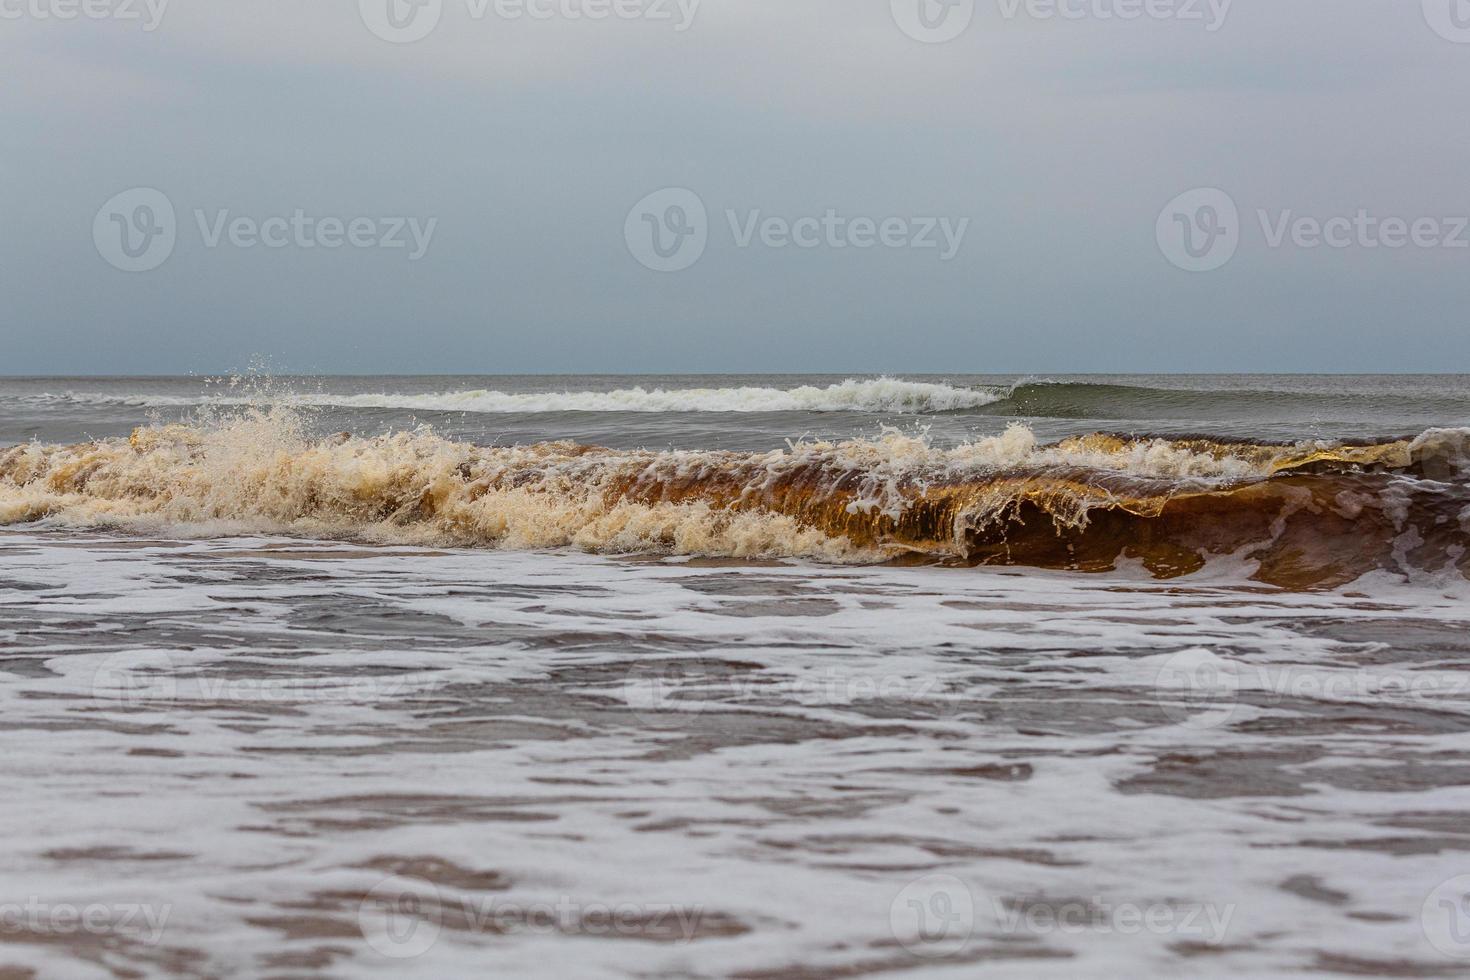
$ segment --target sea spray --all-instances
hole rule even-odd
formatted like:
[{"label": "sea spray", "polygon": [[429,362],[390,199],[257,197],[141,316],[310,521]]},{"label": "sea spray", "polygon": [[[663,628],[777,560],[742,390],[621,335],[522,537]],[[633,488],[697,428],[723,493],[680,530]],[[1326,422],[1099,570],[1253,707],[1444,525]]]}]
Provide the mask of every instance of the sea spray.
[{"label": "sea spray", "polygon": [[1043,445],[1025,425],[949,448],[888,428],[875,439],[795,442],[770,452],[615,450],[561,441],[491,448],[445,439],[426,427],[374,437],[315,437],[298,409],[277,403],[231,411],[212,406],[191,423],[140,427],[130,437],[63,446],[31,444],[0,451],[0,521],[188,529],[200,534],[248,530],[380,541],[520,549],[574,547],[596,552],[806,558],[835,562],[873,562],[904,556],[940,561],[1025,564],[1099,571],[1136,559],[1160,577],[1198,571],[1210,557],[1250,550],[1264,580],[1300,587],[1339,583],[1373,570],[1438,569],[1464,560],[1469,542],[1461,516],[1470,504],[1462,478],[1464,432],[1438,429],[1419,438],[1366,445],[1308,442],[1288,446],[1198,439],[1136,438],[1099,434]]}]

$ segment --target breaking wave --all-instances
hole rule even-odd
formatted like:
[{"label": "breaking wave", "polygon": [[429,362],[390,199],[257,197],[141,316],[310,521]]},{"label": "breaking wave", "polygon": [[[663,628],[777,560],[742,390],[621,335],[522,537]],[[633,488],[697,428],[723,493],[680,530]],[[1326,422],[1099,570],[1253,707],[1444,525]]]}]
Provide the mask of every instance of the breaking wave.
[{"label": "breaking wave", "polygon": [[263,531],[423,544],[754,557],[802,557],[841,562],[900,560],[1023,565],[1099,572],[1134,563],[1161,577],[1192,573],[1220,555],[1249,560],[1262,581],[1297,588],[1337,585],[1379,568],[1409,575],[1466,567],[1470,546],[1470,430],[1431,430],[1416,438],[1367,444],[1315,442],[1281,445],[1194,438],[1137,438],[1098,434],[1043,445],[1021,424],[998,435],[947,449],[891,431],[873,440],[795,443],[767,454],[717,451],[620,451],[565,442],[490,448],[446,440],[426,429],[377,437],[312,437],[297,413],[277,405],[211,421],[138,428],[131,437],[66,446],[31,444],[0,451],[0,525],[45,520],[62,525],[193,528],[201,534]]},{"label": "breaking wave", "polygon": [[200,394],[69,392],[37,396],[42,402],[87,405],[119,405],[139,408],[248,407],[270,402],[298,408],[391,410],[418,413],[520,414],[581,413],[863,413],[877,415],[968,414],[993,417],[1188,422],[1211,424],[1313,419],[1360,420],[1395,420],[1407,430],[1433,424],[1470,424],[1464,393],[1426,391],[1408,383],[1396,390],[1355,390],[1347,381],[1338,389],[1302,390],[1166,387],[1083,381],[1020,380],[1012,384],[963,384],[884,377],[846,380],[823,386],[808,384],[791,387],[749,386],[687,388],[634,386],[604,390],[524,392],[480,389],[418,393],[371,392],[345,393],[260,390],[236,385]]},{"label": "breaking wave", "polygon": [[[603,391],[514,393],[492,390],[472,390],[424,394],[284,394],[275,399],[282,404],[301,407],[372,408],[430,412],[464,412],[490,414],[577,412],[620,412],[651,413],[860,412],[880,414],[926,414],[979,408],[1003,399],[1004,393],[890,378],[867,380],[850,379],[824,387],[807,385],[787,389],[759,387],[648,389],[641,387]],[[69,393],[61,397],[74,402],[93,404],[124,404],[136,407],[244,406],[258,404],[260,396],[204,395],[193,397],[161,395],[113,395]]]}]

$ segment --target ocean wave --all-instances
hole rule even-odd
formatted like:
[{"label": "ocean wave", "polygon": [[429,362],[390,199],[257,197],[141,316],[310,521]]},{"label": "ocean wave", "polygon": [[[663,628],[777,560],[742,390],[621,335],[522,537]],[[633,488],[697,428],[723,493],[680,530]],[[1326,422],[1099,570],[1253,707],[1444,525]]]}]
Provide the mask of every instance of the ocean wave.
[{"label": "ocean wave", "polygon": [[67,393],[60,397],[79,404],[117,404],[149,408],[190,407],[207,405],[234,406],[273,403],[297,407],[391,409],[421,412],[462,412],[486,414],[581,412],[610,413],[659,413],[860,412],[876,414],[926,414],[974,409],[996,402],[1004,396],[999,392],[890,378],[866,380],[850,379],[824,387],[807,385],[786,389],[767,387],[685,388],[631,388],[606,391],[578,391],[518,393],[484,389],[422,394],[365,393],[357,394],[257,393],[189,396],[136,394]]},{"label": "ocean wave", "polygon": [[1394,391],[1313,390],[1135,385],[1103,381],[1025,379],[1009,384],[971,385],[883,377],[795,387],[745,386],[691,388],[634,386],[616,389],[527,392],[480,389],[420,393],[382,392],[341,393],[285,389],[280,381],[233,383],[199,394],[68,392],[32,397],[44,403],[163,409],[284,405],[296,408],[474,414],[629,413],[697,414],[704,413],[861,413],[883,415],[969,414],[992,417],[1173,423],[1230,424],[1277,420],[1336,420],[1340,422],[1391,420],[1406,430],[1434,423],[1470,424],[1470,397],[1452,392],[1416,390],[1411,384]]},{"label": "ocean wave", "polygon": [[981,414],[1035,418],[1114,420],[1192,420],[1214,422],[1300,417],[1349,419],[1400,418],[1470,421],[1470,401],[1462,396],[1416,392],[1356,392],[1346,385],[1339,391],[1293,391],[1268,388],[1213,388],[1165,387],[1084,381],[1029,380],[1016,382],[993,403],[981,407]]},{"label": "ocean wave", "polygon": [[1024,426],[948,449],[890,431],[878,439],[798,443],[774,452],[612,450],[564,442],[490,448],[446,440],[426,430],[366,438],[313,439],[298,413],[278,406],[208,423],[149,426],[122,438],[68,446],[27,445],[0,452],[0,525],[49,519],[64,524],[251,530],[426,544],[757,557],[802,557],[841,562],[872,562],[898,558],[1102,570],[1136,562],[1162,578],[1197,571],[1214,555],[1243,555],[1257,563],[1261,580],[1297,588],[1340,583],[1371,571],[1464,568],[1470,549],[1470,430],[1433,430],[1413,439],[1361,445],[1309,442],[1289,446],[1196,439],[1132,438],[1100,434],[1044,445]]}]

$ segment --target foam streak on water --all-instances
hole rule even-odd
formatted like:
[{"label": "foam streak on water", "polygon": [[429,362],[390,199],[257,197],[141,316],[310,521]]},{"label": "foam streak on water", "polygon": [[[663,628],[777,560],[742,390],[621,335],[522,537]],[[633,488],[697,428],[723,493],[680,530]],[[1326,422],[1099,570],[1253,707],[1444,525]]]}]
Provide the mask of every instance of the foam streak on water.
[{"label": "foam streak on water", "polygon": [[[0,669],[9,789],[2,799],[7,891],[45,909],[92,905],[167,913],[156,933],[131,920],[80,938],[51,922],[9,930],[0,960],[51,975],[295,975],[830,976],[927,966],[941,974],[1067,977],[1278,975],[1303,970],[1420,976],[1456,966],[1427,934],[1420,915],[1437,884],[1466,868],[1470,730],[1464,595],[1399,586],[1302,595],[1238,584],[1222,573],[1179,586],[1038,572],[625,562],[568,553],[386,551],[259,538],[197,542],[0,532]],[[919,938],[910,901],[945,917]]]},{"label": "foam streak on water", "polygon": [[565,439],[620,448],[664,447],[768,450],[800,435],[839,440],[872,435],[881,423],[909,427],[924,425],[940,441],[961,441],[999,430],[1008,418],[1021,418],[1045,440],[1103,430],[1144,433],[1201,432],[1246,439],[1367,438],[1398,436],[1435,426],[1470,426],[1470,378],[1463,376],[1374,377],[1260,376],[1036,376],[959,375],[898,377],[837,375],[338,377],[216,381],[204,378],[0,378],[0,445],[31,439],[64,443],[127,432],[155,416],[175,422],[202,406],[257,404],[262,395],[320,412],[325,425],[371,435],[430,421],[439,431],[480,443],[533,442]]},{"label": "foam streak on water", "polygon": [[[479,389],[423,394],[379,393],[349,394],[294,394],[281,398],[284,403],[300,407],[381,408],[436,412],[470,412],[492,414],[570,412],[633,412],[637,413],[700,412],[735,413],[774,412],[850,412],[920,414],[977,408],[1003,400],[1003,393],[887,378],[868,380],[850,379],[824,386],[804,385],[788,389],[754,386],[718,388],[646,388],[641,386],[607,391],[513,392]],[[159,394],[142,395],[66,392],[59,400],[88,404],[122,404],[149,407],[250,404],[253,399],[228,394],[191,396]]]}]

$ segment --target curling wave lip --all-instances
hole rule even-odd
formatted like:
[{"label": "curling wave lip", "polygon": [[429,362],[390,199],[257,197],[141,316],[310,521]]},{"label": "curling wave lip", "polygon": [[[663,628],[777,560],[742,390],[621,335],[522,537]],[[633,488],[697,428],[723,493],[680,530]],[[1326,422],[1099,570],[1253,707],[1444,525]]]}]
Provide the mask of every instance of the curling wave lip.
[{"label": "curling wave lip", "polygon": [[1213,558],[1236,556],[1254,563],[1257,579],[1293,589],[1337,585],[1379,569],[1410,575],[1466,568],[1470,553],[1470,491],[1465,482],[1470,430],[1431,430],[1416,438],[1355,445],[1323,441],[1283,445],[1196,438],[1137,438],[1096,434],[1042,446],[1026,426],[946,449],[890,430],[878,439],[799,443],[771,452],[615,450],[564,442],[490,448],[449,441],[424,429],[376,437],[312,438],[298,414],[279,404],[206,423],[141,427],[131,437],[64,446],[32,444],[0,452],[0,525],[42,520],[75,525],[159,526],[211,534],[246,529],[381,541],[509,548],[575,547],[594,552],[804,558],[838,562],[920,560],[1106,571],[1137,563],[1159,578],[1198,572]]}]

